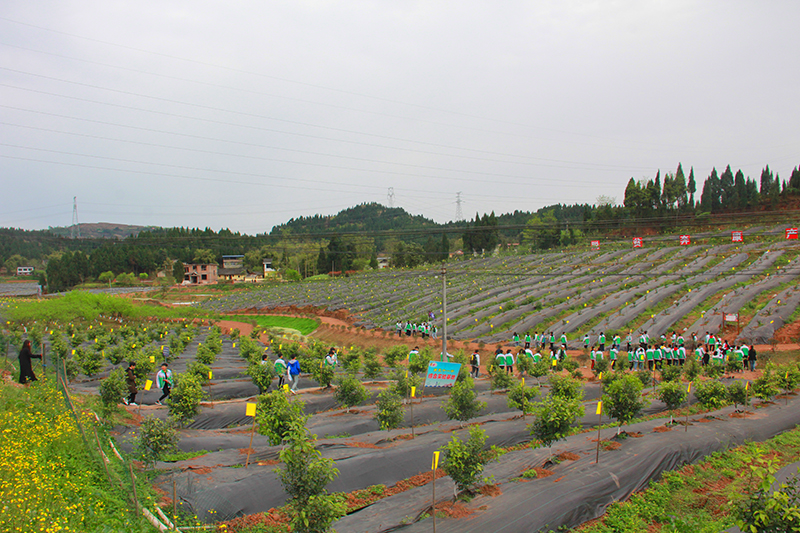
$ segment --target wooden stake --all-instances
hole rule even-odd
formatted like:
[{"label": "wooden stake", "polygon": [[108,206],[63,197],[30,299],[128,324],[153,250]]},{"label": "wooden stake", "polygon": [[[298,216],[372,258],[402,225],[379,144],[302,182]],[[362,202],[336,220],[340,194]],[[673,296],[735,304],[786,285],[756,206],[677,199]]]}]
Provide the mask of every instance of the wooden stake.
[{"label": "wooden stake", "polygon": [[251,431],[250,440],[248,448],[247,457],[245,467],[247,469],[249,465],[249,460],[252,449],[252,446],[255,428],[256,423],[255,420],[255,416],[253,419],[253,423]]},{"label": "wooden stake", "polygon": [[435,497],[435,491],[436,471],[435,467],[432,472],[432,506],[433,528],[433,533],[437,532],[436,531],[436,521],[435,502],[436,498]]},{"label": "wooden stake", "polygon": [[[174,471],[172,475],[173,495],[173,513],[172,520],[173,524],[177,524],[177,513],[176,508],[177,504],[176,499],[176,483],[174,477]],[[177,526],[175,526],[176,528],[177,530]]]},{"label": "wooden stake", "polygon": [[129,469],[132,485],[133,497],[137,516],[139,513],[139,505],[137,493],[136,488],[135,477],[133,471],[133,467],[131,463],[129,463]]}]

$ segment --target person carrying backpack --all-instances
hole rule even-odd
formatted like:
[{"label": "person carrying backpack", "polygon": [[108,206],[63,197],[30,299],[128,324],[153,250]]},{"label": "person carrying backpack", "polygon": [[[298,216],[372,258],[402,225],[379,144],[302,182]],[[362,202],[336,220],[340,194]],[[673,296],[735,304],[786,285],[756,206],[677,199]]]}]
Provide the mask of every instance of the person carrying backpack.
[{"label": "person carrying backpack", "polygon": [[479,375],[480,359],[480,355],[477,348],[473,353],[470,360],[471,368],[471,374],[473,378],[477,378]]},{"label": "person carrying backpack", "polygon": [[296,394],[296,390],[299,383],[299,379],[301,371],[299,362],[293,354],[287,366],[287,376],[290,383],[291,381],[291,390],[292,394]]},{"label": "person carrying backpack", "polygon": [[285,361],[279,353],[278,357],[274,363],[274,370],[278,378],[278,387],[279,389],[284,385],[287,374],[287,365]]}]

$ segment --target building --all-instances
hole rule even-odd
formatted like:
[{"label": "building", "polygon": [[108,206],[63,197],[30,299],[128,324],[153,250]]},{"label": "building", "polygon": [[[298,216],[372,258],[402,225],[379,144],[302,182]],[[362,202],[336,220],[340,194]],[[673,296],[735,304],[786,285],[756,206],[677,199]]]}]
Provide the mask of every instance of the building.
[{"label": "building", "polygon": [[271,276],[275,276],[277,273],[273,266],[273,262],[272,258],[266,258],[262,260],[263,266],[263,273],[264,279]]},{"label": "building", "polygon": [[35,269],[31,266],[21,266],[17,267],[16,275],[19,276],[28,276],[33,274]]},{"label": "building", "polygon": [[391,258],[388,256],[380,256],[378,257],[377,258],[378,268],[381,269],[387,268],[390,266],[390,262]]},{"label": "building", "polygon": [[222,268],[229,269],[239,269],[243,268],[244,255],[222,255],[222,261],[223,263]]},{"label": "building", "polygon": [[215,264],[188,264],[184,263],[184,285],[197,285],[216,284],[218,280],[218,266]]},{"label": "building", "polygon": [[222,258],[223,265],[218,270],[218,276],[220,280],[232,282],[244,282],[247,273],[243,265],[244,255],[223,255]]}]

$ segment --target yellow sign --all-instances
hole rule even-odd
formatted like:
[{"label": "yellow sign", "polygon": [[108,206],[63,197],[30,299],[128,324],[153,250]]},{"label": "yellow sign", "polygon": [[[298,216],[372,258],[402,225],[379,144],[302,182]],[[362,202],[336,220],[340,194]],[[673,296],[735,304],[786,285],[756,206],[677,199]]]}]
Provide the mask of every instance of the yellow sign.
[{"label": "yellow sign", "polygon": [[602,410],[602,401],[599,401],[597,405],[596,414],[599,415],[601,414]]},{"label": "yellow sign", "polygon": [[598,380],[602,380],[602,372],[600,372],[598,376]]},{"label": "yellow sign", "polygon": [[148,391],[151,389],[152,385],[153,382],[150,380],[146,380],[145,385],[145,390]]},{"label": "yellow sign", "polygon": [[256,408],[257,404],[255,403],[247,403],[246,406],[246,416],[254,417],[256,413]]},{"label": "yellow sign", "polygon": [[233,343],[233,348],[236,348],[236,343]]},{"label": "yellow sign", "polygon": [[439,457],[440,451],[435,451],[437,452],[433,452],[432,469],[433,470],[435,471],[438,467]]},{"label": "yellow sign", "polygon": [[746,384],[746,391],[749,390],[749,381],[747,381]]},{"label": "yellow sign", "polygon": [[689,382],[687,390],[687,394],[691,392],[691,387],[692,383],[690,382]]},{"label": "yellow sign", "polygon": [[522,377],[521,382],[523,389],[525,385],[525,379],[526,378]]},{"label": "yellow sign", "polygon": [[209,370],[208,375],[209,380],[212,379],[213,379],[213,374],[211,370],[210,372]]},{"label": "yellow sign", "polygon": [[288,391],[290,390],[288,384],[284,384],[283,386],[283,390],[286,392],[290,392]]},{"label": "yellow sign", "polygon": [[557,366],[557,360],[555,359],[552,360],[552,365],[553,367]]},{"label": "yellow sign", "polygon": [[155,363],[155,356],[151,355],[150,358],[149,357],[151,363]]},{"label": "yellow sign", "polygon": [[411,397],[414,398],[415,398],[416,387],[414,386],[412,386],[411,389]]}]

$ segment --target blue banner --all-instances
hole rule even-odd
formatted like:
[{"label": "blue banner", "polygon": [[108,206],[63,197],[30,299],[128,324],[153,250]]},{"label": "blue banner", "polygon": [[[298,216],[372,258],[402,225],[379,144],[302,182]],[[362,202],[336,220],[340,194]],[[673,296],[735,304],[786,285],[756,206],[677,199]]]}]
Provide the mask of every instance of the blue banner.
[{"label": "blue banner", "polygon": [[430,361],[428,368],[425,383],[425,387],[451,387],[455,382],[461,367],[460,363]]}]

